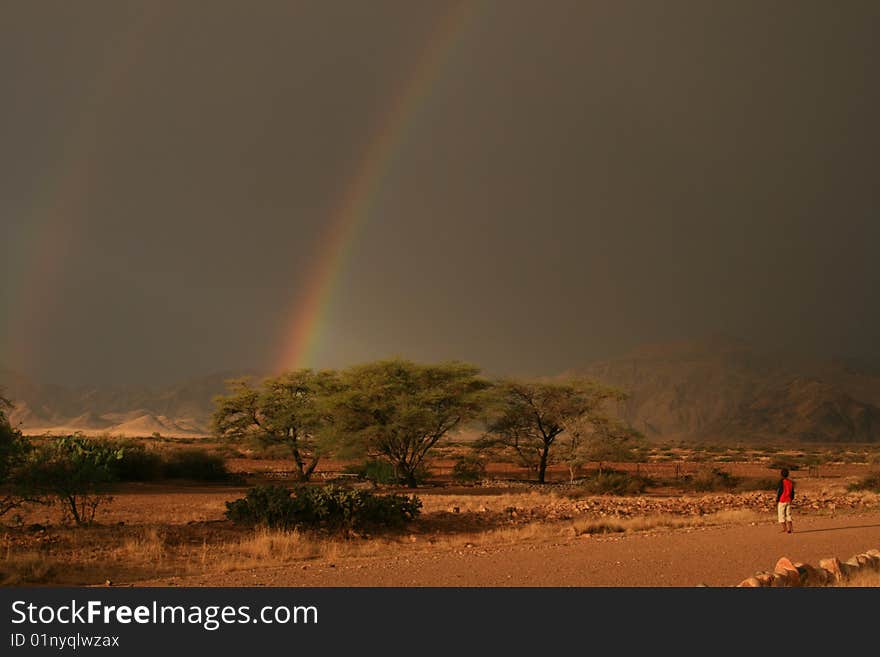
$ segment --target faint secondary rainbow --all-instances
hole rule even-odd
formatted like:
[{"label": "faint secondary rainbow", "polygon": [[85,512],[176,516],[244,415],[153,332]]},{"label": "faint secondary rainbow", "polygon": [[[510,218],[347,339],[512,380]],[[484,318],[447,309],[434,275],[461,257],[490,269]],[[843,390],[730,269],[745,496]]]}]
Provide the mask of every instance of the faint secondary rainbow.
[{"label": "faint secondary rainbow", "polygon": [[291,369],[309,366],[313,359],[326,324],[328,311],[335,287],[354,243],[358,228],[368,217],[391,169],[396,155],[405,142],[418,114],[418,108],[428,100],[431,90],[450,54],[476,16],[478,2],[467,0],[456,4],[437,25],[415,63],[406,81],[394,97],[370,139],[354,175],[349,182],[320,239],[315,258],[302,288],[304,292],[295,304],[279,362],[280,369]]},{"label": "faint secondary rainbow", "polygon": [[42,198],[14,219],[20,222],[17,252],[9,257],[16,259],[12,268],[14,285],[10,285],[7,315],[0,326],[0,363],[5,364],[8,360],[17,365],[38,366],[41,359],[42,326],[49,320],[55,299],[64,291],[63,273],[78,240],[88,239],[88,205],[100,174],[98,163],[103,122],[108,118],[106,107],[124,84],[127,73],[137,62],[158,12],[158,3],[151,3],[134,15],[121,34],[113,41],[89,85],[96,92],[86,96],[79,112],[73,114],[69,129],[55,151],[57,156],[53,162],[46,162]]}]

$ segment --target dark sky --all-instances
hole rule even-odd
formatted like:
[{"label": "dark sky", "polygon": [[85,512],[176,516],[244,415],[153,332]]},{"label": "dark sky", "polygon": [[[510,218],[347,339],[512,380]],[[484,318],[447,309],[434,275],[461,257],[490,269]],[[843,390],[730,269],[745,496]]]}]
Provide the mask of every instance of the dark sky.
[{"label": "dark sky", "polygon": [[[339,277],[314,365],[337,366],[384,356],[470,360],[495,373],[552,373],[622,352],[639,344],[723,332],[772,348],[880,361],[877,248],[880,244],[880,90],[880,2],[588,2],[477,2],[443,55],[426,97],[408,114],[406,131]],[[274,367],[325,222],[360,165],[361,156],[452,5],[442,2],[55,2],[20,1],[0,7],[0,240],[2,244],[0,363],[43,381],[80,384],[160,382],[226,369]]]}]

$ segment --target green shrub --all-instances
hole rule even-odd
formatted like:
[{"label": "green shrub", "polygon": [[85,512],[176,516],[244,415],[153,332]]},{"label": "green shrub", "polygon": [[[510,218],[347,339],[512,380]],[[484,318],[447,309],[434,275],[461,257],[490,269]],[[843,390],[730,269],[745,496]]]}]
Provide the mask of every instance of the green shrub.
[{"label": "green shrub", "polygon": [[371,459],[359,463],[350,465],[344,468],[344,472],[348,474],[354,474],[361,478],[381,484],[390,484],[399,483],[392,464],[382,460]]},{"label": "green shrub", "polygon": [[219,455],[200,449],[170,450],[164,451],[149,449],[143,445],[132,441],[114,443],[122,450],[122,457],[113,464],[114,479],[120,481],[155,481],[165,479],[184,479],[213,482],[230,480],[232,476],[227,470],[224,459]]},{"label": "green shrub", "polygon": [[31,442],[9,423],[4,409],[12,404],[0,396],[0,517],[12,510],[17,508],[26,501],[31,501],[26,494],[21,494],[17,477],[19,469],[26,463],[33,449]]},{"label": "green shrub", "polygon": [[250,489],[245,498],[227,503],[227,517],[234,522],[241,524],[260,524],[275,528],[290,528],[298,526],[310,528],[346,529],[399,526],[417,517],[422,505],[418,497],[399,495],[374,495],[370,492],[331,485],[324,487],[299,487],[293,495],[287,488],[279,486],[260,486]]},{"label": "green shrub", "polygon": [[226,503],[226,516],[236,524],[257,525],[263,525],[274,528],[287,528],[295,525],[295,508],[290,490],[282,486],[272,485],[255,486],[248,491],[245,498]]},{"label": "green shrub", "polygon": [[229,480],[231,476],[226,467],[224,459],[218,455],[199,449],[187,449],[170,452],[165,458],[163,473],[166,478],[189,479],[199,481],[224,481]]},{"label": "green shrub", "polygon": [[484,479],[486,475],[486,464],[484,460],[474,455],[468,455],[457,458],[452,470],[452,480],[462,483],[480,481]]},{"label": "green shrub", "polygon": [[132,442],[121,443],[123,451],[122,457],[113,464],[115,476],[119,481],[153,481],[163,478],[163,456],[155,450],[148,450],[143,445]]},{"label": "green shrub", "polygon": [[[354,474],[363,479],[379,484],[391,485],[408,483],[404,476],[399,475],[393,464],[385,460],[375,459],[369,459],[360,463],[347,466],[343,471],[348,474]],[[418,466],[412,474],[417,483],[423,483],[429,476],[429,470],[423,466]]]},{"label": "green shrub", "polygon": [[90,439],[78,434],[54,438],[35,451],[27,463],[23,466],[19,475],[21,485],[32,494],[59,502],[66,518],[72,518],[78,526],[90,524],[94,519],[98,506],[111,498],[106,493],[108,484],[116,480],[116,465],[125,451],[110,441],[102,439]]}]

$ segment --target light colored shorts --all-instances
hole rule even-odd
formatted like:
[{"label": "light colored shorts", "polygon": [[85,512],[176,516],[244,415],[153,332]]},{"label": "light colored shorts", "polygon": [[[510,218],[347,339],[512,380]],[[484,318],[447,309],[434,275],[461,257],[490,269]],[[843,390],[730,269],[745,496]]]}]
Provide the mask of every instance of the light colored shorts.
[{"label": "light colored shorts", "polygon": [[792,521],[790,506],[791,508],[791,502],[779,502],[777,506],[778,506],[778,522],[783,523],[787,521],[790,522]]}]

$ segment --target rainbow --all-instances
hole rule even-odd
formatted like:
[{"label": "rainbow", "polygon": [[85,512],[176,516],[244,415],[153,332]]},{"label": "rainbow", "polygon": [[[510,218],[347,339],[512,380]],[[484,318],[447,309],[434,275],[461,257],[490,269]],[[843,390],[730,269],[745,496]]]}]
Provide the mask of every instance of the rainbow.
[{"label": "rainbow", "polygon": [[282,352],[278,361],[279,369],[295,369],[311,365],[327,320],[328,310],[335,288],[354,243],[359,227],[368,219],[398,154],[412,128],[421,106],[428,100],[434,84],[455,45],[460,42],[477,13],[477,2],[464,0],[455,4],[438,23],[416,61],[406,81],[394,96],[367,145],[356,169],[318,241],[319,246],[287,324]]},{"label": "rainbow", "polygon": [[63,290],[62,279],[65,267],[77,241],[88,233],[87,215],[90,198],[100,174],[98,165],[102,133],[102,121],[107,119],[106,107],[120,91],[131,68],[135,65],[158,15],[156,2],[134,12],[125,29],[114,40],[89,86],[97,91],[86,98],[79,112],[74,116],[56,162],[46,167],[46,195],[22,219],[23,224],[15,268],[18,272],[18,285],[10,286],[9,315],[0,326],[0,359],[15,352],[15,364],[37,364],[41,356],[39,340],[54,298]]}]

